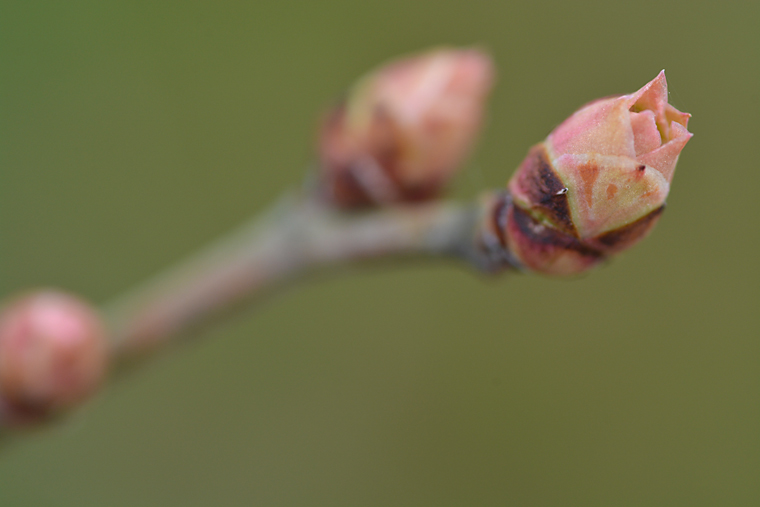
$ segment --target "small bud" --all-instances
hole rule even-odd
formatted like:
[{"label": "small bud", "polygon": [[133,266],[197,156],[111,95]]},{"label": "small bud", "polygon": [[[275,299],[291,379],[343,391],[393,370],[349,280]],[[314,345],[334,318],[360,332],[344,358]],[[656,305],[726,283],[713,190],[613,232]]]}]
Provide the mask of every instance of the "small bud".
[{"label": "small bud", "polygon": [[606,257],[630,247],[649,232],[663,211],[679,154],[692,135],[686,128],[690,115],[676,110],[669,102],[664,71],[634,94],[598,100],[580,109],[553,131],[544,142],[532,148],[509,183],[509,206],[504,207],[503,228],[504,245],[526,268],[543,273],[561,275],[578,273],[593,266]]},{"label": "small bud", "polygon": [[43,291],[27,295],[9,303],[0,314],[0,398],[6,406],[5,411],[14,413],[17,419],[39,419],[50,413],[74,406],[97,388],[104,375],[107,359],[107,350],[103,326],[97,313],[93,308],[71,295],[52,291]]},{"label": "small bud", "polygon": [[334,109],[322,126],[319,145],[323,181],[330,198],[336,204],[345,207],[354,207],[395,202],[424,200],[435,196],[450,179],[469,151],[482,123],[484,104],[493,80],[493,66],[489,57],[480,51],[471,49],[461,50],[439,49],[387,64],[359,81],[341,104]]}]

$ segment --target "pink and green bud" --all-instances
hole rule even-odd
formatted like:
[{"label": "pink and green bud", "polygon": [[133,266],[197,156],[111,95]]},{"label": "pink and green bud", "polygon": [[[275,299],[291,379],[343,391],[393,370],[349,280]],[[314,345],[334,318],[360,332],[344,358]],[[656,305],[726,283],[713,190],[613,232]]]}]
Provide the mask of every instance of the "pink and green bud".
[{"label": "pink and green bud", "polygon": [[33,422],[53,412],[72,407],[93,392],[99,385],[105,372],[107,360],[107,350],[103,326],[96,310],[72,295],[51,291],[34,292],[11,302],[0,313],[0,404],[4,405],[5,416],[23,423],[26,420]]},{"label": "pink and green bud", "polygon": [[630,247],[646,235],[662,213],[680,152],[693,134],[686,129],[690,114],[680,112],[668,103],[667,83],[664,72],[633,94],[598,100],[580,109],[555,129],[544,142],[532,148],[509,183],[511,205],[505,210],[504,235],[506,245],[519,262],[531,270],[560,275],[577,273],[593,266],[606,257]]},{"label": "pink and green bud", "polygon": [[482,123],[484,105],[492,84],[494,71],[490,58],[480,51],[472,49],[439,49],[389,63],[366,76],[356,84],[342,103],[334,109],[322,126],[319,149],[323,181],[332,201],[341,206],[352,207],[399,202],[424,200],[435,196],[450,179],[470,150]]}]

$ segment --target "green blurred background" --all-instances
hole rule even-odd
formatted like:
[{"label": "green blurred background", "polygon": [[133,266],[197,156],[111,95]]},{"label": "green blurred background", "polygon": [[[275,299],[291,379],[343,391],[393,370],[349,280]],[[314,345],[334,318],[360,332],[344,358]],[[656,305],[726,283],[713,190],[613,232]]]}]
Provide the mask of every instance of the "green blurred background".
[{"label": "green blurred background", "polygon": [[521,506],[760,505],[760,354],[758,114],[760,110],[760,5],[756,2],[502,2],[492,1],[108,2],[98,1],[28,2],[0,1],[0,296],[37,285],[59,285],[103,302],[242,222],[301,181],[310,158],[317,116],[355,77],[391,57],[439,44],[478,44],[491,50],[500,73],[482,143],[451,191],[462,200],[504,183],[530,147],[581,104],[600,96],[634,91],[666,68],[673,105],[694,115],[690,128],[696,134],[683,153],[664,218],[647,241],[590,275],[569,282],[520,275],[488,280],[458,266],[433,263],[351,270],[339,277],[314,280],[201,332],[191,344],[160,358],[112,387],[63,423],[3,448],[0,453],[0,506],[270,505]]}]

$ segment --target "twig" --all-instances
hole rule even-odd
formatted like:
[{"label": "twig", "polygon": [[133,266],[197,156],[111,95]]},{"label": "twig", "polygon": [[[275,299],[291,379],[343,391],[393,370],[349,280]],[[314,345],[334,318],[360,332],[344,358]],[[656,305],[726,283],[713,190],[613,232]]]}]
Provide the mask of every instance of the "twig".
[{"label": "twig", "polygon": [[[178,265],[133,289],[102,308],[108,330],[110,362],[123,371],[125,365],[132,365],[168,344],[183,338],[189,329],[238,304],[315,271],[375,260],[426,258],[452,258],[462,260],[477,270],[491,272],[511,267],[508,259],[497,256],[488,248],[488,235],[482,229],[484,210],[491,210],[493,201],[485,200],[467,205],[441,202],[391,206],[369,211],[342,211],[310,192],[288,195],[261,218],[257,218]],[[0,427],[17,426],[26,419],[37,422],[41,414],[10,405],[0,398]]]},{"label": "twig", "polygon": [[[118,365],[131,364],[170,343],[185,336],[188,329],[237,304],[316,270],[372,260],[448,257],[462,259],[478,270],[492,271],[497,267],[486,251],[480,248],[476,235],[482,206],[478,204],[462,205],[440,202],[386,207],[379,210],[342,212],[310,193],[287,196],[261,218],[257,218],[174,268],[140,285],[103,307],[110,338],[110,360]],[[0,398],[0,428],[18,422],[18,410],[8,410]]]},{"label": "twig", "polygon": [[112,353],[116,360],[130,359],[153,350],[179,336],[190,327],[237,303],[317,269],[376,259],[423,257],[453,257],[465,260],[478,270],[493,270],[491,259],[476,246],[475,231],[480,213],[479,205],[466,206],[448,203],[409,205],[364,212],[341,212],[315,198],[297,195],[286,198],[262,219],[256,220],[168,272],[138,287],[104,308],[112,338]]}]

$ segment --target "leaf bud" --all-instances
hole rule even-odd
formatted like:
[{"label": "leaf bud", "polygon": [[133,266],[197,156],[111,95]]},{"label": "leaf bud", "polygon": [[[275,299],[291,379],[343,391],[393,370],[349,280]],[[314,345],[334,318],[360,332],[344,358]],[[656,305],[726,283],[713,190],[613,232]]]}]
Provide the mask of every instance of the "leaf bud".
[{"label": "leaf bud", "polygon": [[107,362],[107,351],[104,328],[96,309],[70,294],[48,290],[28,294],[8,303],[0,313],[0,399],[5,406],[5,413],[20,421],[35,421],[48,415],[78,404],[98,387],[104,375]]},{"label": "leaf bud", "polygon": [[664,72],[633,94],[601,99],[583,107],[558,126],[543,142],[533,147],[509,182],[509,206],[504,206],[499,226],[504,247],[525,267],[531,270],[554,275],[574,274],[590,268],[609,256],[628,248],[647,235],[662,214],[679,155],[692,135],[686,128],[690,114],[680,112],[668,103],[667,83]]},{"label": "leaf bud", "polygon": [[470,150],[482,123],[484,105],[492,84],[494,71],[491,59],[481,51],[473,49],[437,49],[418,55],[398,60],[381,67],[358,81],[345,98],[328,116],[321,127],[319,146],[320,166],[325,190],[332,202],[340,206],[349,208],[398,202],[419,201],[435,197],[454,174]]}]

